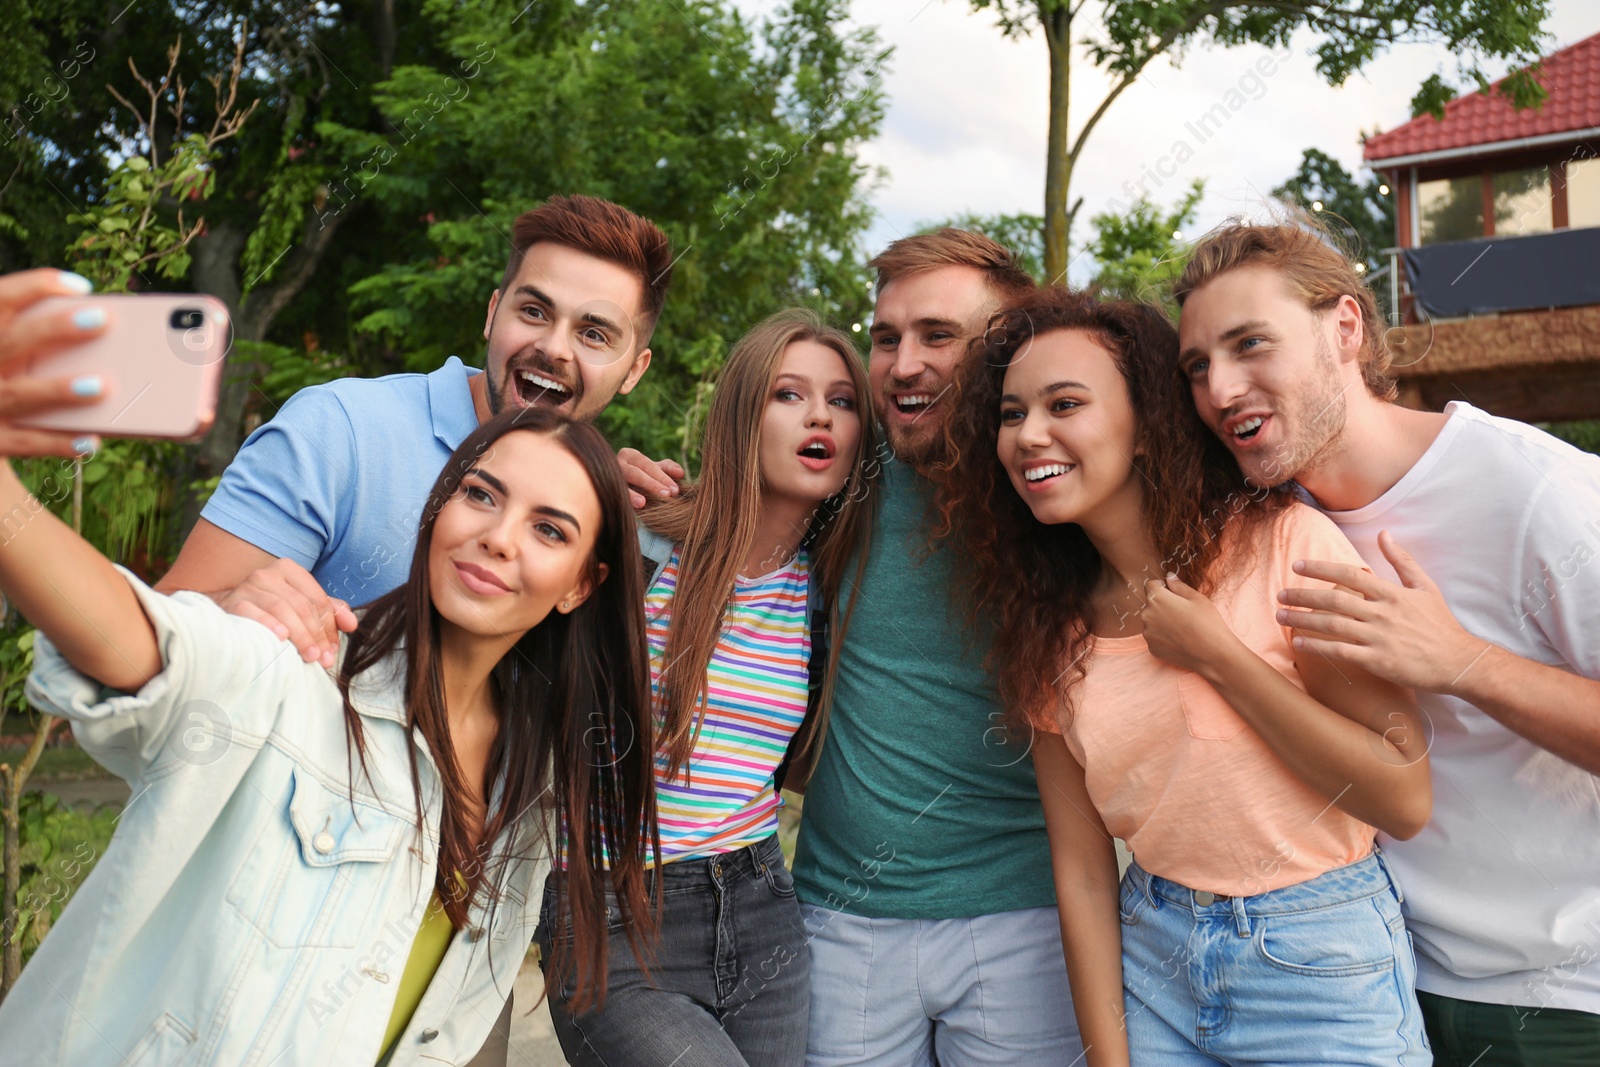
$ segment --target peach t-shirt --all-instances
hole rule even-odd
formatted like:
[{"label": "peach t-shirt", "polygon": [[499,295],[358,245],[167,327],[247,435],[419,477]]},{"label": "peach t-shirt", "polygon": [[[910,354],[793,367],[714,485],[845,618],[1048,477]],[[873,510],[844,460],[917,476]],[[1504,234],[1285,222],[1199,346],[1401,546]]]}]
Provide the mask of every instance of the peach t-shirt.
[{"label": "peach t-shirt", "polygon": [[[1087,789],[1108,830],[1125,841],[1142,868],[1193,889],[1243,897],[1297,884],[1365,857],[1373,849],[1374,829],[1342,812],[1302,782],[1201,676],[1155,659],[1142,636],[1094,639],[1085,677],[1074,695],[1076,711],[1065,731],[1066,742],[1086,772]],[[1299,558],[1365,565],[1331,520],[1299,502],[1278,514],[1255,540],[1254,560],[1239,560],[1239,539],[1225,534],[1217,566],[1225,577],[1211,599],[1243,642],[1302,690],[1288,629],[1276,623],[1277,593],[1285,587],[1328,586],[1294,574],[1291,564]]]}]

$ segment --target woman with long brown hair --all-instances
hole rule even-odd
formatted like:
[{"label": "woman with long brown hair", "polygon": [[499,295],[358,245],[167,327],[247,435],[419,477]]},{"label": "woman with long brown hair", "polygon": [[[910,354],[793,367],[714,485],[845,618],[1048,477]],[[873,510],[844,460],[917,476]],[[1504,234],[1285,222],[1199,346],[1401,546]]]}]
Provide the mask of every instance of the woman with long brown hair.
[{"label": "woman with long brown hair", "polygon": [[[843,631],[836,609],[849,557],[864,546],[876,427],[859,409],[870,393],[864,366],[848,337],[805,310],[789,310],[763,320],[734,346],[721,372],[707,418],[699,480],[643,514],[643,547],[653,572],[645,601],[658,741],[655,762],[661,841],[648,860],[664,903],[656,955],[640,968],[615,933],[611,975],[603,1008],[584,1012],[563,989],[551,995],[551,1016],[569,1063],[579,1066],[801,1067],[805,1060],[810,992],[805,934],[791,879],[775,837],[783,768],[790,755],[803,764],[822,734],[833,667],[823,668],[822,637]],[[559,870],[551,876],[548,901],[565,878]],[[539,941],[551,943],[550,923],[544,923]]]},{"label": "woman with long brown hair", "polygon": [[0,507],[29,518],[0,549],[0,588],[40,631],[30,692],[36,703],[71,719],[80,745],[135,789],[110,845],[0,1009],[1,1062],[93,1064],[361,1064],[465,1061],[481,1046],[512,988],[534,920],[547,808],[567,831],[567,876],[557,908],[575,933],[550,965],[585,1004],[602,995],[607,977],[607,919],[631,940],[651,923],[641,858],[655,837],[649,750],[618,748],[618,737],[651,738],[638,539],[614,457],[598,430],[540,409],[516,409],[481,425],[455,451],[430,493],[407,583],[367,607],[333,671],[297,658],[263,625],[227,614],[201,594],[160,595],[107,560],[29,497],[8,464],[0,463]]},{"label": "woman with long brown hair", "polygon": [[[1161,310],[1057,289],[1040,290],[994,318],[960,384],[961,402],[949,425],[953,474],[940,489],[941,514],[965,551],[972,604],[998,624],[992,652],[1004,701],[1020,729],[1030,730],[1051,848],[1068,970],[1089,1064],[1426,1064],[1429,1060],[1412,985],[1414,969],[1395,886],[1374,846],[1375,826],[1403,838],[1422,828],[1430,809],[1426,740],[1410,693],[1296,649],[1277,617],[1279,591],[1312,584],[1293,570],[1300,558],[1361,561],[1331,522],[1284,491],[1253,487],[1197,416],[1178,365],[1176,332]],[[1124,838],[1134,858],[1120,886],[1112,836]]]}]

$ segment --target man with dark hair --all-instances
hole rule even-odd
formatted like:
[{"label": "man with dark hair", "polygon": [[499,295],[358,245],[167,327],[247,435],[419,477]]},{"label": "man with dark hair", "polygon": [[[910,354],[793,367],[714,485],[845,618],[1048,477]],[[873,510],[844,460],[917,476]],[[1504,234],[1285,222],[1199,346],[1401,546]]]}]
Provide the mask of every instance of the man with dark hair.
[{"label": "man with dark hair", "polygon": [[1570,1067],[1594,1063],[1600,1044],[1600,566],[1600,460],[1529,426],[1453,401],[1443,414],[1411,410],[1393,403],[1384,336],[1371,294],[1348,261],[1309,225],[1229,225],[1199,244],[1179,282],[1181,365],[1189,378],[1198,410],[1254,481],[1271,486],[1292,479],[1339,525],[1371,570],[1303,560],[1299,572],[1345,588],[1285,590],[1280,618],[1300,647],[1415,690],[1429,726],[1435,804],[1430,824],[1410,841],[1379,839],[1396,874],[1418,958],[1418,995],[1438,1065]]},{"label": "man with dark hair", "polygon": [[[1066,973],[1043,812],[1026,739],[1008,738],[984,648],[955,598],[949,555],[928,543],[929,477],[942,452],[942,421],[952,402],[949,391],[968,343],[1006,300],[1034,286],[1008,250],[983,235],[948,229],[898,240],[869,264],[878,272],[869,374],[892,454],[884,458],[865,569],[839,609],[850,622],[834,653],[840,659],[826,738],[810,775],[793,768],[785,784],[808,794],[793,868],[809,934],[812,993],[808,1067],[885,1067],[1071,1064],[1081,1052]],[[673,486],[659,466],[625,450],[630,482],[637,492],[671,493]]]},{"label": "man with dark hair", "polygon": [[471,430],[510,404],[549,406],[575,418],[593,419],[619,394],[630,392],[650,364],[648,344],[670,280],[672,259],[667,238],[654,224],[615,204],[589,196],[555,197],[515,220],[511,260],[488,304],[484,330],[487,347],[485,372],[470,370],[455,356],[431,374],[398,374],[376,379],[342,379],[302,390],[245,441],[159,589],[194,589],[214,595],[228,608],[273,626],[308,658],[332,664],[336,645],[317,637],[329,612],[351,624],[346,604],[365,604],[402,583],[410,566],[415,530],[430,485],[450,453]]}]

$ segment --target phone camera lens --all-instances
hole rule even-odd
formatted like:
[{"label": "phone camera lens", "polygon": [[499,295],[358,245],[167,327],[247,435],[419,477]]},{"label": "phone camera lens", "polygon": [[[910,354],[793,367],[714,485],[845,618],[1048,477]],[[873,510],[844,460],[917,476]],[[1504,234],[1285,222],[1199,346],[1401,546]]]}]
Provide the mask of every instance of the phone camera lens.
[{"label": "phone camera lens", "polygon": [[188,330],[198,328],[204,324],[204,312],[200,309],[178,309],[173,312],[171,318],[171,328],[179,330]]}]

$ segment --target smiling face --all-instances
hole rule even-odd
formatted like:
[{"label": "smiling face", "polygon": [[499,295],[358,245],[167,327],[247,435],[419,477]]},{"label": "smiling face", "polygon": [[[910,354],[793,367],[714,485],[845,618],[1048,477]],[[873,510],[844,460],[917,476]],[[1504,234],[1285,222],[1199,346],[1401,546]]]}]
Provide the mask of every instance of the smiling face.
[{"label": "smiling face", "polygon": [[1317,313],[1293,292],[1281,276],[1266,266],[1248,266],[1222,273],[1187,295],[1180,323],[1180,361],[1191,387],[1196,407],[1203,420],[1229,448],[1246,476],[1257,485],[1275,486],[1316,468],[1338,451],[1350,391],[1363,389],[1359,361],[1363,333],[1359,309],[1348,296],[1328,312]]},{"label": "smiling face", "polygon": [[971,338],[976,335],[999,302],[981,270],[971,266],[952,265],[921,271],[894,279],[884,286],[877,298],[871,330],[872,347],[869,368],[876,410],[896,455],[914,466],[935,458],[942,423],[949,400],[947,394]]},{"label": "smiling face", "polygon": [[1137,453],[1137,425],[1125,381],[1112,355],[1093,335],[1079,330],[1057,330],[1034,338],[1018,352],[1003,377],[997,454],[1014,487],[1039,521],[1048,524],[1070,523],[1114,532],[1140,520],[1144,480],[1132,461]]},{"label": "smiling face", "polygon": [[428,557],[429,585],[433,603],[445,622],[475,636],[515,640],[554,611],[568,612],[581,604],[604,573],[591,566],[601,509],[594,487],[579,460],[551,435],[517,429],[498,439],[471,469],[435,519]]},{"label": "smiling face", "polygon": [[488,414],[498,414],[507,405],[545,405],[576,419],[593,420],[616,395],[630,392],[650,363],[642,312],[644,289],[638,277],[621,266],[562,245],[542,241],[528,247],[515,278],[491,297],[484,329],[488,347],[486,378]]},{"label": "smiling face", "polygon": [[760,465],[764,495],[801,501],[811,507],[840,492],[856,463],[861,433],[858,393],[844,357],[831,347],[809,339],[791,342],[784,351],[764,409],[760,442]]}]

